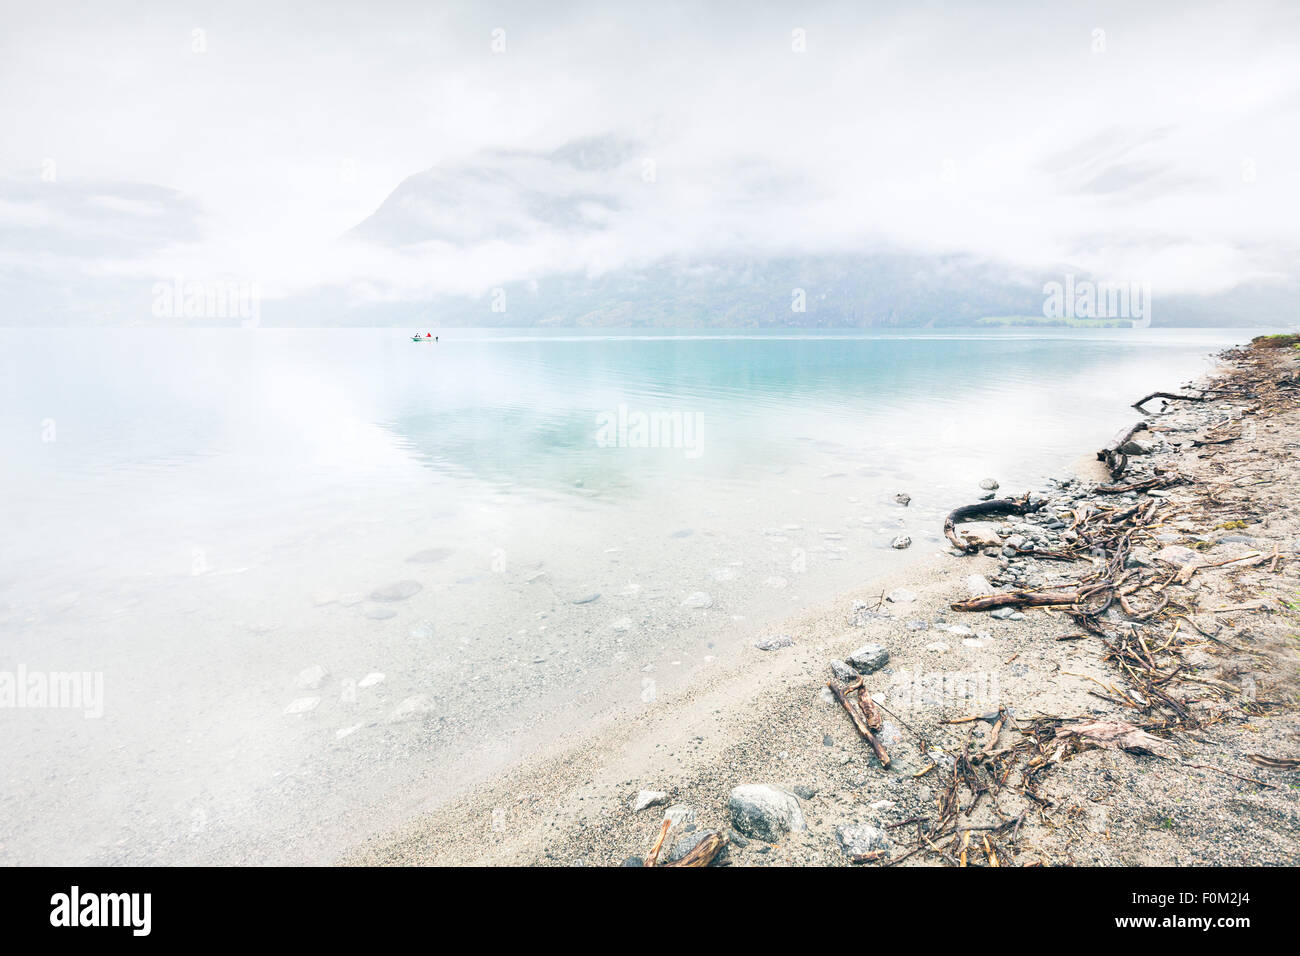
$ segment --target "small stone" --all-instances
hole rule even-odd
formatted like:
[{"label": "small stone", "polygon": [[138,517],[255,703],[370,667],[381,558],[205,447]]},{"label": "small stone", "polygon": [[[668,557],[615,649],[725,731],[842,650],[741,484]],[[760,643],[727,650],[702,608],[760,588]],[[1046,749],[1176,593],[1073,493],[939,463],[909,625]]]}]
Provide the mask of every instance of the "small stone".
[{"label": "small stone", "polygon": [[598,600],[601,596],[599,592],[589,593],[572,599],[571,603],[575,605],[580,605],[592,603]]},{"label": "small stone", "polygon": [[969,597],[978,597],[993,593],[993,587],[983,575],[977,574],[970,574],[965,582]]},{"label": "small stone", "polygon": [[900,534],[891,541],[891,547],[900,550],[910,547],[912,543],[912,539],[907,534]]},{"label": "small stone", "polygon": [[728,805],[733,825],[742,834],[769,842],[776,842],[791,831],[805,830],[806,826],[798,798],[793,794],[772,786],[751,784],[738,786],[731,791]]},{"label": "small stone", "polygon": [[400,703],[385,717],[384,722],[388,724],[398,723],[413,719],[433,710],[433,704],[427,696],[417,695],[405,699]]},{"label": "small stone", "polygon": [[855,669],[845,662],[840,660],[833,660],[828,663],[832,673],[835,678],[844,683],[848,683],[857,679],[859,675]]},{"label": "small stone", "polygon": [[984,490],[989,491],[997,490],[1000,486],[997,480],[990,478],[985,478],[979,482],[979,487]]},{"label": "small stone", "polygon": [[899,493],[895,495],[894,500],[899,504],[905,507],[910,503],[911,499],[910,495],[903,493]]},{"label": "small stone", "polygon": [[653,806],[662,804],[666,802],[669,794],[659,791],[643,790],[638,793],[634,803],[634,812],[639,812]]},{"label": "small stone", "polygon": [[889,659],[889,653],[884,647],[874,644],[865,644],[848,656],[847,660],[860,674],[871,674],[885,666]]},{"label": "small stone", "polygon": [[802,800],[809,800],[814,798],[818,792],[817,788],[806,785],[797,785],[792,788],[795,795]]},{"label": "small stone", "polygon": [[868,824],[858,824],[837,827],[837,835],[846,855],[853,856],[887,852],[893,846],[889,837],[884,829]]},{"label": "small stone", "polygon": [[908,589],[899,587],[895,589],[888,594],[886,600],[895,603],[908,603],[916,601],[916,594]]},{"label": "small stone", "polygon": [[787,636],[780,636],[761,641],[756,643],[755,647],[761,651],[772,651],[791,646],[795,643],[793,639]]},{"label": "small stone", "polygon": [[329,676],[329,672],[322,665],[315,665],[302,671],[297,675],[296,683],[299,688],[314,690],[319,688]]},{"label": "small stone", "polygon": [[1002,607],[991,612],[990,616],[995,619],[1002,620],[1006,620],[1011,619],[1014,615],[1018,613],[1014,608],[1008,607]]},{"label": "small stone", "polygon": [[306,697],[293,700],[290,704],[286,706],[283,712],[286,715],[293,715],[311,712],[318,707],[321,699],[318,697]]}]

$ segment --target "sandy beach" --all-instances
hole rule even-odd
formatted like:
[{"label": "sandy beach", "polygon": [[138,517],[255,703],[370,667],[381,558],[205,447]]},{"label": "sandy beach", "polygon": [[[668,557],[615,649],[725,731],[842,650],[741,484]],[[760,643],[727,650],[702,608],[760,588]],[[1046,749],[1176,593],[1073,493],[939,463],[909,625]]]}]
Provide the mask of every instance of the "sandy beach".
[{"label": "sandy beach", "polygon": [[[953,508],[1001,494],[1027,503],[1024,510],[957,525],[957,540],[972,550],[949,548],[766,630],[741,650],[722,654],[690,685],[644,705],[615,710],[464,796],[345,856],[345,864],[658,866],[679,860],[717,865],[1295,865],[1300,808],[1296,771],[1296,611],[1300,520],[1294,514],[1300,429],[1297,351],[1288,348],[1245,348],[1225,355],[1218,377],[1177,394],[1196,400],[1152,399],[1135,412],[1121,473],[1083,447],[1075,472],[1039,489],[974,490]],[[1014,593],[991,610],[956,610],[960,601]],[[870,743],[827,685],[832,682],[866,721]],[[1072,593],[1079,600],[1036,606],[1034,595]]]}]

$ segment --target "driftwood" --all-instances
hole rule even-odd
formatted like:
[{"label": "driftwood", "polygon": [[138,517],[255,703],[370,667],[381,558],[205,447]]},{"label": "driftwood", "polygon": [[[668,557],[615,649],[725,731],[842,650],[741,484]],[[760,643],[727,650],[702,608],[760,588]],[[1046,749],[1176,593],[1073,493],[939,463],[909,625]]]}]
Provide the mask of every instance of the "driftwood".
[{"label": "driftwood", "polygon": [[1170,742],[1154,736],[1128,722],[1113,720],[1105,721],[1099,720],[1060,726],[1055,734],[1059,738],[1074,736],[1107,749],[1132,749],[1143,750],[1168,759],[1175,754]]},{"label": "driftwood", "polygon": [[1112,482],[1117,481],[1127,466],[1128,460],[1127,455],[1121,450],[1133,437],[1138,432],[1148,430],[1148,425],[1144,422],[1139,422],[1131,428],[1121,433],[1108,445],[1097,452],[1097,460],[1105,462],[1109,470]]},{"label": "driftwood", "polygon": [[673,820],[665,819],[662,824],[655,841],[643,864],[644,867],[655,867],[665,839],[672,825]]},{"label": "driftwood", "polygon": [[723,850],[727,845],[730,837],[724,832],[715,830],[707,832],[688,853],[678,860],[663,863],[660,868],[681,867],[707,867]]},{"label": "driftwood", "polygon": [[1177,474],[1168,474],[1149,478],[1137,482],[1095,486],[1094,492],[1098,494],[1119,494],[1131,492],[1138,492],[1150,489],[1162,489],[1188,482],[1184,476]]},{"label": "driftwood", "polygon": [[871,731],[881,729],[882,719],[879,709],[866,693],[864,684],[860,679],[853,684],[843,689],[834,680],[826,684],[850,716],[856,728],[874,751],[883,768],[890,767],[890,757]]},{"label": "driftwood", "polygon": [[956,523],[983,517],[1010,514],[1023,515],[1041,508],[1043,503],[1030,504],[1028,494],[1017,498],[995,499],[957,508],[948,514],[944,522],[944,535],[960,550],[970,553],[978,550],[978,546],[973,546],[960,537],[956,531]]},{"label": "driftwood", "polygon": [[1141,410],[1143,405],[1155,398],[1161,398],[1167,400],[1176,400],[1198,402],[1202,402],[1207,400],[1207,396],[1202,394],[1194,396],[1186,395],[1182,395],[1160,391],[1156,391],[1151,393],[1133,404],[1131,407]]},{"label": "driftwood", "polygon": [[1078,591],[1063,592],[1043,591],[1014,591],[1016,592],[998,593],[980,596],[951,604],[951,608],[956,611],[981,611],[1007,607],[1021,608],[1025,607],[1071,605],[1080,603],[1082,596]]}]

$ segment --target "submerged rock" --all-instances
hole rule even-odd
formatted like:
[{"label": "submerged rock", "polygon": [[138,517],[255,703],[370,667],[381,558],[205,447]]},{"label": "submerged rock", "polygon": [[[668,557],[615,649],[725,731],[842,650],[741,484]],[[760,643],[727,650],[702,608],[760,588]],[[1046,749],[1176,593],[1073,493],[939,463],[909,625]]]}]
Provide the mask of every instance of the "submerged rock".
[{"label": "submerged rock", "polygon": [[900,493],[895,495],[895,501],[899,504],[905,507],[910,503],[911,497],[905,493]]},{"label": "submerged rock", "polygon": [[433,703],[429,698],[423,695],[417,695],[405,699],[390,712],[384,720],[385,723],[390,724],[408,721],[433,710]]},{"label": "submerged rock", "polygon": [[394,602],[408,599],[423,589],[419,581],[409,580],[403,580],[373,591],[370,596],[371,600],[383,602]]},{"label": "submerged rock", "polygon": [[892,548],[901,550],[910,547],[912,543],[912,539],[907,534],[900,534],[891,541],[891,546]]},{"label": "submerged rock", "polygon": [[448,557],[452,552],[449,548],[432,548],[419,551],[409,556],[405,560],[410,563],[429,564],[441,561]]},{"label": "submerged rock", "polygon": [[792,831],[805,830],[806,826],[798,798],[794,794],[772,786],[751,784],[738,786],[732,790],[728,805],[733,825],[741,834],[770,842],[776,842]]},{"label": "submerged rock", "polygon": [[985,478],[979,482],[979,487],[984,490],[988,491],[992,491],[996,490],[1000,487],[999,482],[991,478]]},{"label": "submerged rock", "polygon": [[297,675],[296,683],[299,688],[314,690],[319,688],[329,676],[329,672],[322,665],[315,665],[302,671]]}]

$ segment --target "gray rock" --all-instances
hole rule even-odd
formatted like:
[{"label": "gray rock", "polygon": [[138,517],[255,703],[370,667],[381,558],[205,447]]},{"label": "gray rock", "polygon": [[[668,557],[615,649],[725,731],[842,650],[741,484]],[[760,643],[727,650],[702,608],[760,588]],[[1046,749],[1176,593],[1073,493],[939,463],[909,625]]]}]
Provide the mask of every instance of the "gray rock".
[{"label": "gray rock", "polygon": [[908,589],[899,587],[895,589],[888,594],[886,600],[895,603],[908,603],[916,601],[916,594]]},{"label": "gray rock", "polygon": [[900,493],[895,495],[895,501],[899,504],[905,507],[910,503],[911,497],[905,493]]},{"label": "gray rock", "polygon": [[756,643],[755,647],[762,651],[772,651],[791,646],[795,643],[793,639],[787,636],[780,636],[761,641]]},{"label": "gray rock", "polygon": [[857,856],[878,852],[886,852],[891,848],[892,843],[886,831],[876,826],[868,824],[856,824],[854,825],[843,825],[837,828],[837,835],[846,855]]},{"label": "gray rock", "polygon": [[383,602],[394,602],[407,599],[422,590],[422,586],[419,582],[412,580],[404,580],[373,591],[370,596],[371,600]]},{"label": "gray rock", "polygon": [[598,600],[601,596],[599,592],[595,592],[572,599],[572,604],[579,605],[592,603]]},{"label": "gray rock", "polygon": [[921,619],[911,619],[906,622],[905,625],[908,630],[918,631],[925,630],[929,627],[928,622]]},{"label": "gray rock", "polygon": [[855,668],[860,674],[871,674],[885,666],[889,659],[889,652],[880,645],[872,644],[866,644],[855,651],[847,658],[847,662]]},{"label": "gray rock", "polygon": [[996,480],[991,478],[987,478],[979,481],[979,487],[984,490],[989,491],[997,490],[1000,486]]},{"label": "gray rock", "polygon": [[633,856],[625,859],[620,866],[625,867],[644,867],[643,859]]},{"label": "gray rock", "polygon": [[1119,448],[1120,452],[1125,455],[1134,456],[1148,455],[1153,452],[1155,447],[1153,443],[1142,439],[1134,438],[1128,441]]},{"label": "gray rock", "polygon": [[835,678],[844,683],[849,683],[856,679],[859,675],[857,671],[844,661],[837,660],[833,660],[828,663],[832,673]]},{"label": "gray rock", "polygon": [[895,549],[901,550],[910,547],[912,543],[912,539],[907,534],[900,534],[891,541],[890,546]]},{"label": "gray rock", "polygon": [[805,830],[806,826],[798,798],[793,794],[773,786],[754,784],[737,786],[731,792],[728,805],[733,825],[741,834],[769,842],[776,842],[791,831]]},{"label": "gray rock", "polygon": [[991,617],[1000,620],[1004,620],[1011,619],[1017,613],[1016,609],[1009,607],[1003,607],[995,610],[990,614]]},{"label": "gray rock", "polygon": [[806,785],[797,785],[792,788],[795,795],[802,800],[809,800],[815,797],[818,791],[817,788]]},{"label": "gray rock", "polygon": [[983,596],[993,592],[993,587],[983,575],[975,574],[970,574],[966,580],[966,584],[968,595],[973,598]]}]

